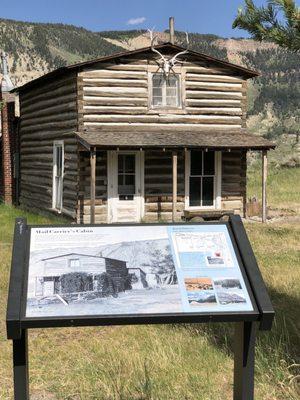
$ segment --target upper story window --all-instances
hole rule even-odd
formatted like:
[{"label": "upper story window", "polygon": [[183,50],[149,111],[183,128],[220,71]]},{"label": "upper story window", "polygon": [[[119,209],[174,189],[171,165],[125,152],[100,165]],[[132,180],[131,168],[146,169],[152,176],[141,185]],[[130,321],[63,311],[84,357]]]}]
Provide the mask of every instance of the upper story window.
[{"label": "upper story window", "polygon": [[171,74],[167,76],[161,73],[154,73],[152,76],[152,108],[177,108],[181,107],[180,92],[180,79],[178,74]]},{"label": "upper story window", "polygon": [[69,264],[70,268],[79,268],[80,266],[80,260],[78,259],[69,259]]}]

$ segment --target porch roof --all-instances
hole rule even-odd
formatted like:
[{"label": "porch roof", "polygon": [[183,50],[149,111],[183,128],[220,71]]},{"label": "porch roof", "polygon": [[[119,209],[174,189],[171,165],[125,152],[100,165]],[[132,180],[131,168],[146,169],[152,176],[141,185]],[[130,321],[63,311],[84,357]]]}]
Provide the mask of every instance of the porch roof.
[{"label": "porch roof", "polygon": [[82,145],[88,149],[92,147],[113,148],[197,148],[206,148],[220,150],[227,149],[267,150],[276,148],[276,144],[259,136],[252,135],[246,132],[242,133],[205,132],[177,132],[165,130],[159,133],[155,132],[148,133],[144,132],[111,132],[107,133],[102,131],[92,131],[76,132],[77,139]]}]

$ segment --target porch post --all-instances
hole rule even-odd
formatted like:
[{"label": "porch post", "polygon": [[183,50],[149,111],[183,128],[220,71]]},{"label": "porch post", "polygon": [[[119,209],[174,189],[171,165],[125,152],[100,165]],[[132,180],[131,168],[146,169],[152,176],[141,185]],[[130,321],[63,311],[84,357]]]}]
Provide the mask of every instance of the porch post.
[{"label": "porch post", "polygon": [[173,151],[175,152],[172,152],[172,156],[173,176],[173,184],[172,203],[172,220],[174,223],[176,219],[177,207],[177,152]]},{"label": "porch post", "polygon": [[95,223],[95,195],[96,175],[96,149],[97,148],[93,147],[90,153],[90,174],[91,172],[90,179],[90,223],[93,224]]},{"label": "porch post", "polygon": [[262,223],[265,223],[267,218],[267,200],[266,193],[267,173],[267,150],[263,150],[262,153]]}]

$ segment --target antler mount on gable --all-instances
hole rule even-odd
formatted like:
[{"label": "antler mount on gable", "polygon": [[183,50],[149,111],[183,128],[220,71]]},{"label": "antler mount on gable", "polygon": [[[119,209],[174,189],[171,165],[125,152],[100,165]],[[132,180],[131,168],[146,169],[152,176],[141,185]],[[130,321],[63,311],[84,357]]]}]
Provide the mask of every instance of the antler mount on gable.
[{"label": "antler mount on gable", "polygon": [[154,47],[154,43],[157,37],[153,35],[153,30],[148,29],[149,35],[150,35],[151,45],[151,50],[155,53],[159,55],[160,57],[159,63],[164,73],[164,74],[168,76],[173,68],[179,60],[178,61],[178,57],[183,55],[187,53],[188,52],[189,40],[187,31],[186,33],[186,37],[187,47],[185,50],[181,51],[170,58],[168,58],[159,51]]}]

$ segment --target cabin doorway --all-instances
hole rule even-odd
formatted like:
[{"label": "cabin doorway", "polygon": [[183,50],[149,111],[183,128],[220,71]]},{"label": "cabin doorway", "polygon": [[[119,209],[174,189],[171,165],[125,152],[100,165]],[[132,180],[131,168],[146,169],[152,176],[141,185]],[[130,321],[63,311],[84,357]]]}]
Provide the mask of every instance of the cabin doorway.
[{"label": "cabin doorway", "polygon": [[108,154],[108,223],[131,222],[140,222],[143,216],[144,210],[144,155],[142,151],[110,151]]}]

